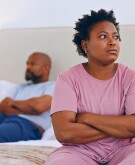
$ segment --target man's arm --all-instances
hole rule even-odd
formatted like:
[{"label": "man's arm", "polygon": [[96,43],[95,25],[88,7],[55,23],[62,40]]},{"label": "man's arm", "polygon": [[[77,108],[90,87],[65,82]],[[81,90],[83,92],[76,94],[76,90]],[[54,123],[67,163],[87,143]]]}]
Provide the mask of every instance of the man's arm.
[{"label": "man's arm", "polygon": [[96,114],[88,113],[81,113],[83,114],[78,114],[76,120],[79,123],[86,124],[95,128],[105,133],[118,138],[122,138],[126,139],[127,138],[131,138],[135,137],[135,117],[134,115],[116,116],[108,116]]},{"label": "man's arm", "polygon": [[52,96],[48,95],[44,95],[42,96],[33,98],[26,100],[19,101],[11,99],[12,98],[5,98],[0,104],[0,112],[4,113],[5,114],[26,114],[35,115],[39,115],[45,111],[47,111],[51,106]]},{"label": "man's arm", "polygon": [[35,115],[39,115],[44,112],[48,110],[48,108],[49,110],[51,106],[52,96],[48,95],[44,95],[42,96],[33,98],[26,100],[21,101],[17,100],[14,100],[12,104],[12,107],[16,109],[21,113],[19,114],[26,114]]},{"label": "man's arm", "polygon": [[7,97],[5,99],[0,102],[0,112],[2,112],[4,114],[20,114],[20,112],[16,109],[12,107],[13,100],[11,98]]},{"label": "man's arm", "polygon": [[108,134],[105,133],[85,124],[77,123],[75,122],[76,118],[76,114],[75,112],[67,111],[60,111],[62,112],[57,112],[52,115],[52,121],[54,129],[55,134],[58,141],[62,143],[80,144],[88,143],[91,142],[103,139],[108,137]]}]

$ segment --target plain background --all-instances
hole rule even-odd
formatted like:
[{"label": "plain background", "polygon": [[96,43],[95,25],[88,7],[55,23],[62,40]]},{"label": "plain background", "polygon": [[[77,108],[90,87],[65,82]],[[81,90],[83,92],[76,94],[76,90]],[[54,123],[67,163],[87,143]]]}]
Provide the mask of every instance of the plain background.
[{"label": "plain background", "polygon": [[[55,80],[58,74],[63,71],[76,64],[87,61],[86,59],[77,55],[76,48],[72,42],[74,31],[72,27],[53,27],[51,28],[47,28],[17,29],[1,30],[0,33],[0,80],[6,80],[18,83],[24,81],[24,74],[26,66],[25,65],[28,55],[35,51],[45,52],[51,56],[52,62],[52,69],[50,77],[51,80]],[[121,25],[121,36],[122,40],[121,45],[121,52],[118,61],[130,67],[135,69],[135,25]]]},{"label": "plain background", "polygon": [[51,56],[53,65],[50,77],[51,80],[55,80],[58,74],[63,71],[76,64],[87,61],[83,57],[79,57],[76,51],[76,49],[72,42],[74,32],[73,28],[76,21],[84,15],[90,13],[90,9],[97,10],[103,8],[107,10],[113,9],[118,22],[120,22],[121,28],[121,36],[122,40],[121,45],[121,52],[118,61],[134,69],[135,69],[135,4],[135,0],[69,0],[6,0],[0,0],[0,80],[6,80],[14,82],[19,83],[24,81],[25,65],[27,57],[34,51],[39,51],[47,53]]},{"label": "plain background", "polygon": [[22,28],[45,27],[49,27],[74,26],[74,24],[77,20],[78,18],[82,17],[83,14],[86,14],[90,12],[90,10],[97,10],[103,8],[109,10],[113,9],[117,18],[121,25],[122,24],[135,24],[135,1],[133,0],[0,0],[0,27],[1,29],[10,28]]}]

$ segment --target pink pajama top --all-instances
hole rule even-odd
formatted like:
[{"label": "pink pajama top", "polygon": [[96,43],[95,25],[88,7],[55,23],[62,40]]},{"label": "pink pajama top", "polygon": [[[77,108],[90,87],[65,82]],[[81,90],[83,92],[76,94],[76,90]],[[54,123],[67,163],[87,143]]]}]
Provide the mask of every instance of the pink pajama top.
[{"label": "pink pajama top", "polygon": [[[134,114],[135,112],[135,72],[122,64],[118,64],[117,70],[113,77],[107,80],[100,80],[93,77],[87,73],[82,64],[80,64],[71,68],[67,71],[60,74],[57,80],[54,92],[53,100],[51,110],[51,114],[60,111],[68,110],[77,113],[87,112],[105,115],[111,115],[118,116]],[[103,162],[112,157],[114,152],[120,147],[124,145],[132,144],[132,139],[119,139],[114,137],[110,137],[105,139],[94,142],[86,143],[88,144],[83,144],[75,145],[79,151],[85,153],[83,154],[91,155],[93,159],[98,160]]]}]

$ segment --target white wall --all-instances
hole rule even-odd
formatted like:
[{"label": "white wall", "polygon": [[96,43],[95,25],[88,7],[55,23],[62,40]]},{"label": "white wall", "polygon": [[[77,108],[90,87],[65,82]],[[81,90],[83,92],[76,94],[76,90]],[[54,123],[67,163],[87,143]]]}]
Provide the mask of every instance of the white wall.
[{"label": "white wall", "polygon": [[121,24],[135,24],[135,1],[133,0],[0,0],[0,28],[4,29],[11,28],[19,28],[40,27],[65,26],[74,26],[74,25],[78,18],[82,17],[83,14],[87,14],[92,9],[96,10],[102,8],[109,10],[113,9],[117,18],[117,19],[120,23]]},{"label": "white wall", "polygon": [[[28,55],[34,51],[42,51],[49,54],[52,58],[53,62],[53,66],[50,78],[54,80],[59,72],[60,72],[75,64],[86,60],[78,56],[75,50],[75,47],[72,42],[73,34],[73,29],[74,25],[78,18],[82,17],[83,14],[89,13],[90,9],[96,10],[102,8],[104,8],[108,10],[113,9],[117,18],[117,21],[119,21],[122,26],[121,30],[122,36],[122,45],[121,54],[119,60],[130,67],[135,69],[135,53],[134,46],[135,32],[135,1],[131,0],[125,1],[127,0],[0,0],[0,60],[0,79],[3,79],[15,82],[22,82],[24,79],[25,63]],[[123,24],[134,24],[134,25],[122,25]],[[12,28],[17,28],[16,30]]]},{"label": "white wall", "polygon": [[[50,77],[51,80],[55,80],[58,74],[72,66],[87,60],[84,58],[79,56],[74,45],[72,41],[74,32],[73,28],[69,27],[62,27],[60,28],[48,28],[16,29],[4,30],[0,30],[0,80],[8,80],[14,82],[24,82],[24,74],[26,66],[26,60],[31,53],[35,51],[39,51],[44,52],[49,54],[52,60],[52,69]],[[121,51],[119,59],[120,62],[130,67],[135,69],[135,51],[134,47],[135,29],[135,25],[121,25],[120,29],[122,41],[121,44]]]}]

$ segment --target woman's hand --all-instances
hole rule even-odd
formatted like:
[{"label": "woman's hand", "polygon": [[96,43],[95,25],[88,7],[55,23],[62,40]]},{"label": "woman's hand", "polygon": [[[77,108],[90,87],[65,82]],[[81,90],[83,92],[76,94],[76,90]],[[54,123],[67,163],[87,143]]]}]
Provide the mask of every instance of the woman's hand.
[{"label": "woman's hand", "polygon": [[85,124],[87,123],[87,115],[88,117],[88,114],[90,119],[90,114],[92,113],[86,113],[88,112],[84,113],[80,113],[76,114],[76,123],[80,123]]}]

